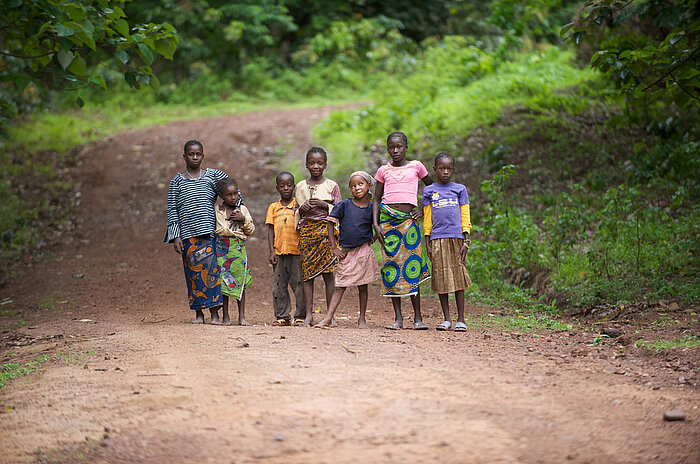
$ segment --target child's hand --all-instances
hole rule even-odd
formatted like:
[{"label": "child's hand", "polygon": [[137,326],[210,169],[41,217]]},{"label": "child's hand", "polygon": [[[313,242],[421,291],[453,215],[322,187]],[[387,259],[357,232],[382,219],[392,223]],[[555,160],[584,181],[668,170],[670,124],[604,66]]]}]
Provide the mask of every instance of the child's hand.
[{"label": "child's hand", "polygon": [[176,237],[174,240],[174,248],[177,253],[182,254],[184,250],[184,246],[182,241],[180,237]]},{"label": "child's hand", "polygon": [[277,256],[273,251],[271,254],[270,252],[269,260],[270,264],[274,265],[277,264],[278,261]]},{"label": "child's hand", "polygon": [[342,250],[337,247],[333,247],[332,250],[333,254],[341,260],[342,260],[347,256],[347,252],[346,250]]},{"label": "child's hand", "polygon": [[318,208],[323,208],[323,207],[327,208],[328,204],[326,201],[316,198],[310,198],[308,201],[311,206],[311,207]]},{"label": "child's hand", "polygon": [[304,213],[304,214],[309,212],[312,208],[311,203],[310,205],[310,200],[308,200],[305,202],[299,208],[300,212]]},{"label": "child's hand", "polygon": [[382,229],[377,225],[373,225],[373,226],[375,233],[374,239],[379,240],[380,243],[383,248],[384,246],[384,235]]},{"label": "child's hand", "polygon": [[234,221],[244,222],[245,221],[245,217],[239,208],[235,208],[228,216],[227,219]]},{"label": "child's hand", "polygon": [[463,244],[460,250],[460,257],[462,261],[465,261],[469,248],[469,242],[467,239]]},{"label": "child's hand", "polygon": [[412,219],[415,220],[417,220],[423,217],[423,214],[422,209],[418,208],[414,208],[411,212],[410,214]]},{"label": "child's hand", "polygon": [[[428,258],[432,261],[432,248],[430,240],[428,240],[426,244],[426,249]],[[461,254],[461,251],[460,252]]]}]

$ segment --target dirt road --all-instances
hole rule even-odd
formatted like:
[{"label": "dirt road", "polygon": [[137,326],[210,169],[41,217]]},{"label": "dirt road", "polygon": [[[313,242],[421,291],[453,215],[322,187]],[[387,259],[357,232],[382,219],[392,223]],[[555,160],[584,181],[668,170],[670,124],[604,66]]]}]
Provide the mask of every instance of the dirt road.
[{"label": "dirt road", "polygon": [[[330,110],[325,108],[228,116],[125,133],[85,148],[73,176],[81,183],[77,235],[67,238],[50,259],[21,267],[17,276],[1,289],[3,362],[25,362],[44,355],[40,371],[15,380],[0,390],[0,462],[125,463],[316,463],[374,462],[507,463],[700,463],[700,397],[695,370],[662,358],[624,355],[613,345],[591,346],[591,334],[576,327],[569,332],[530,334],[509,333],[494,329],[458,333],[383,330],[393,313],[376,286],[370,288],[369,330],[355,329],[357,290],[349,291],[339,311],[339,327],[331,330],[271,326],[272,311],[263,214],[275,194],[271,180],[279,158],[269,149],[285,138],[295,144],[291,156],[301,157],[310,144],[310,127]],[[165,199],[169,180],[182,166],[182,143],[193,137],[205,142],[205,166],[218,167],[237,177],[259,230],[247,246],[255,281],[248,294],[248,327],[191,326],[180,260],[170,245],[161,244],[165,226]],[[440,320],[437,299],[423,298],[427,321],[433,328]],[[687,420],[667,423],[661,416],[668,409],[682,409]],[[471,313],[495,310],[470,307]]]}]

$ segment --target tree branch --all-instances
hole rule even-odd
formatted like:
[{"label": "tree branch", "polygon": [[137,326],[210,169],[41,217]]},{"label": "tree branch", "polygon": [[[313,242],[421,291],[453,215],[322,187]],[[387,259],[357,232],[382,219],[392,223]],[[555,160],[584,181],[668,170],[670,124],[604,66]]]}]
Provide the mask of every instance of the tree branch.
[{"label": "tree branch", "polygon": [[[698,45],[687,57],[677,64],[671,69],[667,72],[663,74],[655,81],[642,90],[647,91],[652,87],[658,84],[669,76],[673,77],[672,73],[674,72],[688,61],[696,53],[700,50],[700,45]],[[675,77],[674,80],[675,82]]]}]

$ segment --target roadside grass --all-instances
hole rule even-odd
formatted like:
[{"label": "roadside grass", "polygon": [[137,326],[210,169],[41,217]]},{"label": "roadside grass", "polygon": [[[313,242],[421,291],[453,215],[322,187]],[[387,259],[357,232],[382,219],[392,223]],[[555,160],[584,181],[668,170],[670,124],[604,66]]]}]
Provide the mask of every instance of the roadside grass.
[{"label": "roadside grass", "polygon": [[[51,354],[42,354],[27,362],[4,362],[0,368],[0,390],[11,380],[26,376],[41,370],[43,364],[51,360],[57,360],[72,364],[84,362],[88,358],[99,354],[97,351],[93,350],[82,352],[78,351],[74,352],[59,352]],[[19,355],[11,351],[8,351],[2,354],[3,361],[12,359]]]},{"label": "roadside grass", "polygon": [[573,325],[562,322],[543,314],[531,312],[526,314],[505,314],[465,315],[465,320],[467,327],[476,330],[484,328],[495,328],[511,332],[532,333],[570,331],[573,329]]},{"label": "roadside grass", "polygon": [[653,341],[648,341],[641,339],[636,340],[634,343],[634,347],[638,349],[641,348],[647,349],[657,353],[678,348],[696,348],[700,347],[700,340],[697,336],[691,335],[686,335],[685,337],[679,338],[674,338],[670,340],[665,339],[661,339]]}]

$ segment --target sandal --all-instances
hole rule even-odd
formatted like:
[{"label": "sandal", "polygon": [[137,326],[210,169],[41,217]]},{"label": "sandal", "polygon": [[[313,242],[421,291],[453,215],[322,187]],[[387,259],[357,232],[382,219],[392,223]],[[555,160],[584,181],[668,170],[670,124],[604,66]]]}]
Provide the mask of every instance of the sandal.
[{"label": "sandal", "polygon": [[304,324],[305,320],[306,319],[298,318],[296,320],[295,318],[293,325],[298,326]]},{"label": "sandal", "polygon": [[467,327],[465,323],[463,322],[456,322],[454,330],[457,332],[465,332],[467,331]]},{"label": "sandal", "polygon": [[287,326],[291,325],[291,322],[289,320],[283,319],[278,319],[272,323],[272,326]]},{"label": "sandal", "polygon": [[436,327],[436,330],[441,331],[447,331],[452,330],[451,323],[450,321],[444,321]]},{"label": "sandal", "polygon": [[428,330],[428,326],[426,325],[422,322],[415,322],[414,325],[414,330]]}]

